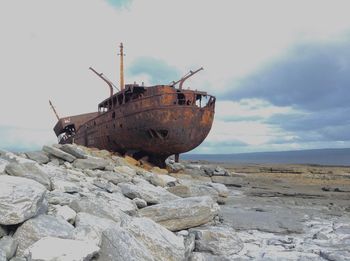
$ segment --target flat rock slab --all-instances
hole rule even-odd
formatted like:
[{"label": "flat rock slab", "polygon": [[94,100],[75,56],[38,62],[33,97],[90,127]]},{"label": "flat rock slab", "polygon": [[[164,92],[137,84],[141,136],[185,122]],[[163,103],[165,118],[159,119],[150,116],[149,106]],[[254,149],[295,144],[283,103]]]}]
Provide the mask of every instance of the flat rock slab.
[{"label": "flat rock slab", "polygon": [[219,193],[215,189],[211,187],[206,185],[201,185],[194,184],[190,185],[179,185],[168,188],[167,190],[172,193],[180,197],[187,198],[185,197],[189,197],[206,196],[207,195],[211,197],[214,201],[218,201],[219,195]]},{"label": "flat rock slab", "polygon": [[228,186],[241,187],[246,185],[248,183],[242,177],[230,176],[212,176],[211,179],[213,183],[220,183]]},{"label": "flat rock slab", "polygon": [[34,180],[38,182],[44,186],[49,190],[51,190],[51,182],[48,174],[47,174],[41,169],[37,163],[11,163],[6,166],[5,171],[8,174],[12,176],[16,176]]},{"label": "flat rock slab", "polygon": [[232,228],[228,227],[202,227],[190,229],[190,233],[195,233],[195,250],[199,252],[206,252],[210,253],[214,255],[225,256],[231,256],[240,252],[243,248],[243,242],[238,236]]},{"label": "flat rock slab", "polygon": [[99,252],[99,247],[92,243],[88,241],[83,241],[57,238],[53,237],[46,237],[41,239],[28,248],[25,255],[32,261],[43,261],[41,260],[50,261],[77,261],[90,260]]},{"label": "flat rock slab", "polygon": [[108,218],[118,223],[120,223],[129,219],[130,217],[121,210],[117,205],[113,204],[112,204],[106,199],[102,197],[96,197],[94,198],[83,198],[72,201],[70,205],[71,208],[78,213],[81,212],[90,213],[90,214],[104,218]]},{"label": "flat rock slab", "polygon": [[146,218],[135,218],[124,227],[133,234],[138,241],[143,243],[155,258],[157,260],[161,260],[176,261],[185,259],[185,252],[184,241],[182,237],[178,237],[173,233],[150,219]]},{"label": "flat rock slab", "polygon": [[44,151],[58,158],[69,162],[73,162],[76,158],[70,154],[65,152],[60,149],[50,146],[43,145],[43,151]]},{"label": "flat rock slab", "polygon": [[35,161],[40,164],[45,164],[49,162],[50,160],[48,156],[42,151],[34,151],[32,152],[26,152],[25,155],[30,159]]},{"label": "flat rock slab", "polygon": [[115,227],[115,228],[104,231],[102,235],[102,240],[101,249],[97,261],[127,261],[125,260],[132,261],[159,261],[153,257],[151,253],[146,246],[139,241],[131,232],[123,228],[119,227]]},{"label": "flat rock slab", "polygon": [[77,146],[72,144],[63,144],[60,149],[65,152],[72,155],[73,156],[77,158],[84,159],[86,159],[88,156],[88,154],[83,150]]},{"label": "flat rock slab", "polygon": [[98,169],[103,170],[109,163],[110,162],[104,159],[91,157],[87,159],[76,159],[73,164],[73,165],[75,168],[84,169],[89,169],[93,170]]},{"label": "flat rock slab", "polygon": [[14,177],[6,175],[0,175],[0,225],[13,225],[21,223],[26,220],[36,215],[41,207],[42,207],[46,191],[45,187],[37,182],[29,179],[18,177]]},{"label": "flat rock slab", "polygon": [[212,221],[214,217],[218,214],[219,208],[218,204],[213,201],[209,196],[204,196],[202,197],[197,197],[183,198],[171,201],[148,207],[139,210],[139,215],[144,217],[148,217],[172,231],[177,231],[202,225]]},{"label": "flat rock slab", "polygon": [[73,234],[74,227],[66,221],[61,218],[56,217],[48,215],[42,215],[31,219],[22,224],[17,230],[13,236],[16,241],[19,243],[16,255],[21,256],[27,248],[43,237],[47,237],[49,236],[63,238],[67,239],[72,238]]},{"label": "flat rock slab", "polygon": [[169,192],[165,189],[161,187],[156,187],[152,185],[145,181],[144,182],[136,184],[128,183],[119,183],[117,186],[121,188],[123,195],[131,199],[138,198],[140,198],[146,201],[147,203],[152,204],[156,204],[174,200],[178,199],[179,197]]}]

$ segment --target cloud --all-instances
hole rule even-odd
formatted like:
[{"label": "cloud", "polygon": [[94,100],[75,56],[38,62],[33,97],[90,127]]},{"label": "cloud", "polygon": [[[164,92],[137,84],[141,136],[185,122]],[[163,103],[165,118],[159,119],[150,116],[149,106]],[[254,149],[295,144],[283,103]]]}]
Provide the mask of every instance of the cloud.
[{"label": "cloud", "polygon": [[133,63],[129,67],[128,72],[131,76],[144,75],[148,75],[150,84],[167,84],[173,81],[178,79],[180,77],[180,73],[178,69],[174,66],[169,65],[165,61],[151,57],[139,57],[133,61]]},{"label": "cloud", "polygon": [[266,124],[277,126],[286,132],[293,133],[293,139],[271,139],[270,143],[275,144],[293,142],[304,144],[315,142],[321,142],[327,145],[338,142],[350,141],[350,105],[347,100],[350,95],[350,39],[341,41],[316,43],[305,43],[293,47],[288,54],[262,68],[255,73],[241,80],[236,88],[230,91],[225,97],[241,100],[254,99],[260,99],[272,104],[277,108],[292,108],[284,113],[277,112],[262,120]]}]

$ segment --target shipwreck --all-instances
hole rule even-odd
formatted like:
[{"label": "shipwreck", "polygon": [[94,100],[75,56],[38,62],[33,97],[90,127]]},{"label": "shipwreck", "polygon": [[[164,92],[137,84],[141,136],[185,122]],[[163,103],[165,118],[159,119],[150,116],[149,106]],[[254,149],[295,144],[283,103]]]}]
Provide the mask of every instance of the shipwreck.
[{"label": "shipwreck", "polygon": [[214,115],[216,98],[203,91],[192,90],[183,88],[184,82],[203,68],[190,72],[179,80],[165,85],[147,86],[135,84],[124,84],[123,44],[120,44],[120,90],[114,94],[115,85],[101,73],[90,67],[90,69],[108,85],[110,92],[110,96],[98,104],[98,111],[60,118],[52,104],[50,104],[56,115],[58,121],[54,127],[54,131],[60,144],[70,143],[103,149],[123,154],[127,153],[139,159],[147,156],[149,161],[161,167],[165,164],[165,158],[175,154],[175,161],[179,160],[179,154],[192,150],[202,143],[207,136],[212,126]]}]

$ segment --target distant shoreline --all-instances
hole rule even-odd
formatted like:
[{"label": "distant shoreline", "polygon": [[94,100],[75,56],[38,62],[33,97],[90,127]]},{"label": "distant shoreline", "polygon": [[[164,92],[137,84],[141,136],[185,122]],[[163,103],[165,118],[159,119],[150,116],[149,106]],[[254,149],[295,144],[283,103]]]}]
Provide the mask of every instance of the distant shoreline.
[{"label": "distant shoreline", "polygon": [[321,149],[303,150],[289,151],[267,152],[242,153],[232,154],[182,154],[180,159],[185,160],[205,161],[214,162],[229,163],[242,164],[300,164],[328,166],[350,166],[350,148],[344,148],[340,149]]}]

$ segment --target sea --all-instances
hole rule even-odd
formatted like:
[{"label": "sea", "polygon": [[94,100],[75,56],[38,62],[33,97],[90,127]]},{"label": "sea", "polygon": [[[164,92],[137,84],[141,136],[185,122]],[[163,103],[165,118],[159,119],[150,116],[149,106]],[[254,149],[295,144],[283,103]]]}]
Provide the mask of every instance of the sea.
[{"label": "sea", "polygon": [[272,164],[310,164],[314,165],[337,166],[350,166],[350,148],[343,148],[341,149],[324,149],[302,150],[289,151],[269,152],[242,153],[236,154],[190,154],[192,153],[181,154],[181,159],[195,161],[204,161],[225,163],[246,164],[259,164],[263,163]]}]

